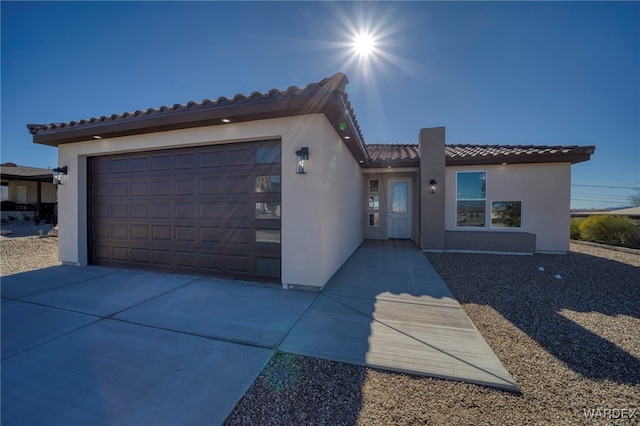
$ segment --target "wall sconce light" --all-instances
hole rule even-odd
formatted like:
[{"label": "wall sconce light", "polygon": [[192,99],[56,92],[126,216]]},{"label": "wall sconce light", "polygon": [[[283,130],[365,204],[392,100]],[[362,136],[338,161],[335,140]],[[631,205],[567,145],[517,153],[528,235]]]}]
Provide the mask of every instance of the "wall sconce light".
[{"label": "wall sconce light", "polygon": [[429,183],[430,185],[431,194],[432,193],[436,193],[437,189],[437,181],[435,179],[431,179]]},{"label": "wall sconce light", "polygon": [[299,174],[306,174],[306,163],[308,162],[309,158],[309,151],[308,147],[304,147],[295,152],[297,156],[297,164],[296,173]]},{"label": "wall sconce light", "polygon": [[53,184],[56,185],[61,185],[63,184],[62,180],[62,176],[67,174],[67,165],[62,167],[55,168],[52,170],[53,174]]}]

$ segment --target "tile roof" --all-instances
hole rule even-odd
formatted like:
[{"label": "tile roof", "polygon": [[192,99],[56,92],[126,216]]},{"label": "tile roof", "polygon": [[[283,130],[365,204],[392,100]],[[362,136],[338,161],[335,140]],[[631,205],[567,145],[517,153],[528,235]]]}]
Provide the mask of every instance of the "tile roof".
[{"label": "tile roof", "polygon": [[62,123],[36,124],[27,124],[27,128],[33,136],[33,142],[54,146],[61,144],[81,141],[203,126],[218,125],[263,119],[318,113],[324,113],[358,160],[366,160],[363,136],[345,89],[348,79],[343,73],[337,73],[330,77],[308,85],[303,89],[293,86],[284,91],[273,89],[266,93],[254,92],[248,96],[239,94],[230,99],[222,96],[215,101],[206,99],[201,102],[189,102],[185,104],[176,104],[172,107],[164,106],[131,112]]},{"label": "tile roof", "polygon": [[[176,104],[172,107],[149,108],[145,111],[127,112],[65,123],[27,124],[34,142],[54,146],[66,143],[163,131],[257,120],[317,113],[324,113],[336,131],[342,138],[356,160],[364,167],[417,167],[420,161],[419,146],[415,144],[375,144],[365,145],[361,130],[345,89],[348,82],[346,75],[338,73],[317,83],[312,83],[301,89],[293,85],[284,91],[273,89],[266,93],[254,92],[248,96],[239,94],[230,99],[222,97],[214,101],[206,99],[198,103]],[[519,163],[568,161],[574,163],[588,160],[596,147],[564,146],[479,145],[446,145],[445,152],[447,165]]]},{"label": "tile roof", "polygon": [[575,163],[588,160],[590,156],[595,150],[595,146],[579,146],[575,145],[569,146],[552,146],[542,145],[538,146],[530,145],[476,145],[462,144],[460,145],[446,145],[445,149],[446,161],[447,165],[461,164],[486,164],[509,163],[554,162],[568,162]]},{"label": "tile roof", "polygon": [[4,163],[0,165],[0,175],[4,178],[8,178],[30,180],[52,180],[52,170],[48,169],[17,165],[14,163]]},{"label": "tile roof", "polygon": [[[482,145],[460,144],[460,145],[445,145],[445,160],[447,165],[465,165],[515,163],[562,162],[570,162],[575,163],[588,160],[595,150],[595,146],[550,146],[542,145],[538,146],[528,145]],[[420,159],[419,144],[366,144],[366,148],[370,158],[369,166],[373,167],[400,166],[418,166]]]},{"label": "tile roof", "polygon": [[369,167],[408,166],[418,167],[419,163],[419,146],[416,144],[366,144],[365,146],[370,159],[369,163]]}]

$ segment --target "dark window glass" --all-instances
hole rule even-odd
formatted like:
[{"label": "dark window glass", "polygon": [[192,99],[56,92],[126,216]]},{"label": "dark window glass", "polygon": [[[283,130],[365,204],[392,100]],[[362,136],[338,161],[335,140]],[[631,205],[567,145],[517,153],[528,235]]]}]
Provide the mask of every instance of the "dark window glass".
[{"label": "dark window glass", "polygon": [[262,147],[256,148],[256,163],[259,164],[277,163],[281,163],[281,146],[269,146],[267,147]]}]

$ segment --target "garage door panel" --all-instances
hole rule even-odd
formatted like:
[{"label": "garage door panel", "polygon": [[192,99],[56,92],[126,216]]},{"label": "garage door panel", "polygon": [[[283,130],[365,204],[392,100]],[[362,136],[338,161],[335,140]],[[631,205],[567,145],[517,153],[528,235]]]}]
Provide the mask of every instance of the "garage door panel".
[{"label": "garage door panel", "polygon": [[145,197],[150,195],[150,191],[149,190],[150,186],[148,181],[144,180],[146,181],[135,181],[131,182],[131,190],[130,195],[133,196],[138,196]]},{"label": "garage door panel", "polygon": [[110,217],[115,218],[129,218],[129,206],[128,204],[120,203],[114,204],[116,203],[112,204],[111,203],[111,208]]},{"label": "garage door panel", "polygon": [[196,219],[196,204],[194,200],[190,202],[175,202],[175,219],[181,220],[188,219],[192,219],[190,220]]},{"label": "garage door panel", "polygon": [[111,174],[127,173],[128,171],[128,163],[129,165],[128,159],[113,159],[110,164],[110,170]]},{"label": "garage door panel", "polygon": [[150,167],[149,168],[150,162],[148,156],[144,156],[140,157],[134,157],[130,159],[130,172],[145,172],[149,171]]},{"label": "garage door panel", "polygon": [[196,226],[176,226],[175,230],[176,234],[176,241],[184,242],[186,241],[196,243]]},{"label": "garage door panel", "polygon": [[204,220],[222,220],[222,201],[214,201],[212,202],[200,202],[199,204],[200,210],[199,219]]},{"label": "garage door panel", "polygon": [[253,147],[248,146],[246,147],[231,148],[226,151],[226,166],[248,166],[254,164],[254,159],[255,155]]},{"label": "garage door panel", "polygon": [[222,241],[222,227],[206,227],[202,226],[204,227],[200,227],[200,241],[206,243],[213,243],[220,244]]},{"label": "garage door panel", "polygon": [[152,204],[152,218],[157,219],[171,219],[171,202],[157,202]]},{"label": "garage door panel", "polygon": [[185,153],[183,154],[178,154],[174,157],[176,162],[175,167],[177,169],[187,169],[196,167],[196,153]]},{"label": "garage door panel", "polygon": [[249,180],[248,176],[245,175],[241,176],[228,176],[224,177],[224,194],[250,194],[252,187]]},{"label": "garage door panel", "polygon": [[125,224],[112,224],[111,227],[111,239],[121,239],[128,240],[130,239],[129,230],[129,225]]},{"label": "garage door panel", "polygon": [[245,222],[251,220],[252,215],[251,210],[252,206],[248,204],[246,200],[244,201],[228,201],[224,203],[223,216],[223,220],[226,222],[240,221]]},{"label": "garage door panel", "polygon": [[171,155],[152,155],[152,170],[157,171],[167,170],[171,170]]},{"label": "garage door panel", "polygon": [[120,154],[91,159],[91,231],[90,254],[92,263],[127,267],[134,266],[158,270],[219,275],[229,275],[240,278],[278,280],[280,275],[281,237],[281,203],[280,170],[281,150],[279,141],[267,141],[177,149],[144,153]]},{"label": "garage door panel", "polygon": [[204,177],[199,177],[199,191],[201,195],[222,194],[222,176],[208,176]]},{"label": "garage door panel", "polygon": [[149,204],[145,203],[131,203],[131,219],[150,219],[149,215],[150,209],[151,211]]},{"label": "garage door panel", "polygon": [[200,152],[199,160],[199,164],[200,168],[218,167],[222,166],[222,156],[223,154],[221,150],[207,150],[205,149]]},{"label": "garage door panel", "polygon": [[171,188],[171,180],[167,179],[161,180],[154,180],[152,183],[152,196],[159,196],[172,195]]},{"label": "garage door panel", "polygon": [[178,178],[175,183],[175,195],[196,195],[196,187],[195,178],[191,177],[189,178]]},{"label": "garage door panel", "polygon": [[131,248],[131,259],[133,263],[149,264],[151,261],[151,250],[144,248]]},{"label": "garage door panel", "polygon": [[129,253],[131,248],[127,247],[117,246],[112,246],[111,249],[111,256],[114,261],[116,261],[129,262],[130,260]]},{"label": "garage door panel", "polygon": [[253,268],[252,259],[248,257],[242,256],[226,256],[224,265],[227,272],[232,273],[239,273],[244,275],[248,275],[253,273]]},{"label": "garage door panel", "polygon": [[149,229],[150,227],[149,225],[133,224],[131,226],[131,239],[134,240],[149,240],[150,238],[150,233]]}]

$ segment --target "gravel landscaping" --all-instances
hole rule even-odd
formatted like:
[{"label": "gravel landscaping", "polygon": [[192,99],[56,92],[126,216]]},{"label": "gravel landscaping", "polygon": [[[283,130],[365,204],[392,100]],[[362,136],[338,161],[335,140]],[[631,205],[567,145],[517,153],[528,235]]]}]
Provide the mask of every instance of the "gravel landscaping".
[{"label": "gravel landscaping", "polygon": [[61,264],[58,259],[58,237],[48,235],[57,235],[53,225],[44,224],[36,225],[32,222],[10,222],[1,226],[3,232],[0,236],[0,276],[10,275],[22,272],[44,268]]},{"label": "gravel landscaping", "polygon": [[[522,393],[518,395],[469,384],[408,375],[283,354],[277,354],[250,388],[227,421],[228,425],[336,424],[385,425],[450,424],[454,425],[597,424],[640,424],[640,254],[572,244],[569,255],[506,256],[479,254],[431,254],[427,256],[497,355],[517,381]],[[592,410],[593,418],[586,418],[584,410]]]},{"label": "gravel landscaping", "polygon": [[[293,355],[276,354],[227,419],[227,425],[339,424],[350,425],[484,424],[507,425],[550,424],[640,424],[640,254],[572,243],[569,255],[504,256],[480,254],[427,254],[430,260],[474,323],[517,382],[522,393],[514,394],[470,384],[395,373]],[[0,238],[1,275],[7,275],[57,264],[57,237]],[[591,419],[585,417],[585,410],[593,410]]]}]

